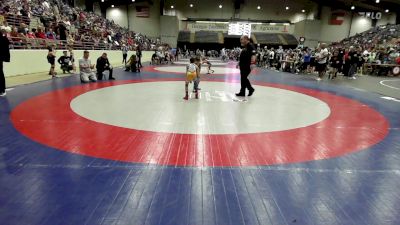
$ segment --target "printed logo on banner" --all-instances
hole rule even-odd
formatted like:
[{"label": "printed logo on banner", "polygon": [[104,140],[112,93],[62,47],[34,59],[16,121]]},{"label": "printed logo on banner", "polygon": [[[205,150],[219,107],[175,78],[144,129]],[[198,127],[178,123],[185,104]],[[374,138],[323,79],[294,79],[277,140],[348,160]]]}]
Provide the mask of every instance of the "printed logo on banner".
[{"label": "printed logo on banner", "polygon": [[223,24],[210,22],[208,23],[188,23],[187,28],[190,32],[205,31],[228,32],[229,35],[243,35],[244,31],[247,36],[254,32],[267,33],[294,33],[294,26],[287,24],[273,24],[275,25],[267,24],[262,24],[240,23],[229,23]]},{"label": "printed logo on banner", "polygon": [[382,17],[382,13],[380,12],[359,12],[358,14],[363,17],[369,18],[375,20],[380,20]]}]

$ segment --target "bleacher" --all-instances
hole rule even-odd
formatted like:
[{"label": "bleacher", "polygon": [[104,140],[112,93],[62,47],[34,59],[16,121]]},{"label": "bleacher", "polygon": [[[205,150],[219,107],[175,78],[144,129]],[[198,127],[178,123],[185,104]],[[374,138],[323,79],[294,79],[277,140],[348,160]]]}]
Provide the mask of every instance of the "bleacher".
[{"label": "bleacher", "polygon": [[299,43],[296,37],[290,34],[281,34],[281,35],[286,41],[288,45],[298,45]]},{"label": "bleacher", "polygon": [[219,43],[219,39],[218,34],[217,32],[207,31],[199,31],[195,33],[195,42],[198,43]]},{"label": "bleacher", "polygon": [[178,42],[190,42],[190,36],[192,34],[188,31],[180,31],[178,35]]},{"label": "bleacher", "polygon": [[370,48],[374,48],[378,46],[383,46],[394,45],[400,41],[400,24],[396,25],[384,25],[375,27],[368,30],[364,32],[360,33],[348,38],[346,38],[339,42],[332,44],[339,46],[345,47],[356,46],[360,46],[367,49]]},{"label": "bleacher", "polygon": [[[220,44],[224,44],[224,39],[238,39],[242,36],[238,35],[230,35],[226,33],[211,31],[198,31],[194,33],[195,39],[194,37],[194,42],[191,39],[191,35],[190,31],[180,31],[178,35],[178,43],[211,43]],[[256,43],[269,45],[296,46],[298,45],[298,41],[295,36],[291,34],[287,34],[265,33],[253,33],[252,36],[255,39]]]},{"label": "bleacher", "polygon": [[278,34],[270,33],[253,33],[257,41],[257,43],[271,45],[283,45],[286,44],[282,42],[278,36]]},{"label": "bleacher", "polygon": [[227,33],[223,33],[223,37],[226,38],[239,38],[242,36],[238,35],[230,35]]},{"label": "bleacher", "polygon": [[[12,49],[42,49],[48,46],[54,46],[57,48],[71,47],[75,49],[95,49],[107,50],[118,49],[124,44],[133,48],[135,44],[140,43],[143,50],[155,49],[162,44],[156,37],[152,39],[119,26],[112,21],[106,19],[91,12],[86,12],[79,8],[74,8],[61,1],[53,0],[48,0],[44,2],[40,0],[23,1],[21,0],[2,0],[0,3],[0,26],[7,27],[7,36],[10,40]],[[65,38],[61,38],[57,28],[60,20],[69,31],[69,36]],[[43,36],[38,36],[39,29],[43,30],[45,34],[51,28],[55,33],[51,39],[47,35]],[[34,34],[28,37],[27,32],[21,33],[21,24],[26,24],[30,31]],[[112,34],[111,39],[107,41],[106,38],[107,34]],[[23,14],[19,12],[21,6],[25,11]],[[14,28],[18,28],[18,32],[11,33]],[[42,4],[47,3],[46,7]]]},{"label": "bleacher", "polygon": [[5,15],[1,15],[3,16],[5,21],[11,26],[17,26],[17,27],[22,23],[26,23],[24,24],[30,25],[31,19],[29,17],[18,15],[11,14],[7,14]]}]

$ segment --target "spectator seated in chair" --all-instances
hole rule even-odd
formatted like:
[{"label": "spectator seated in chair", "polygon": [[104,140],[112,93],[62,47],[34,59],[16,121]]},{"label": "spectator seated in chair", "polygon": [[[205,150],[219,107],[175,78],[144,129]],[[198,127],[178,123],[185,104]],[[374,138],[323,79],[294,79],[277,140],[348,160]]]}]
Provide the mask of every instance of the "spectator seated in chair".
[{"label": "spectator seated in chair", "polygon": [[109,71],[109,80],[114,80],[116,79],[112,76],[113,72],[113,68],[110,64],[106,53],[103,53],[97,60],[96,68],[97,70],[97,76],[98,80],[102,80],[103,78],[103,72],[107,70]]},{"label": "spectator seated in chair", "polygon": [[61,65],[61,69],[65,75],[66,70],[69,74],[72,69],[73,71],[73,66],[71,64],[71,56],[68,56],[68,52],[67,51],[63,51],[63,56],[62,56],[57,60],[60,65]]},{"label": "spectator seated in chair", "polygon": [[151,61],[151,63],[149,64],[154,65],[159,65],[160,63],[160,59],[158,55],[157,56],[157,51],[155,51],[152,56]]}]

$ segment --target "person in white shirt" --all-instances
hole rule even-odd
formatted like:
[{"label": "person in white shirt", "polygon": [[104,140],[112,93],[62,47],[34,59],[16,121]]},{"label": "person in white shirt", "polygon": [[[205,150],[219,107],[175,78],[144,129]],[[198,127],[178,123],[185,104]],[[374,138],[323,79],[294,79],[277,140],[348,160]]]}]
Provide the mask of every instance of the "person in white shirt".
[{"label": "person in white shirt", "polygon": [[274,48],[271,48],[271,51],[269,53],[269,64],[270,68],[272,68],[275,60],[275,53]]},{"label": "person in white shirt", "polygon": [[47,1],[43,1],[42,4],[42,6],[46,8],[46,9],[50,9],[50,6],[48,2]]},{"label": "person in white shirt", "polygon": [[93,64],[91,64],[91,62],[89,59],[89,51],[86,51],[85,49],[83,59],[80,59],[79,61],[79,65],[81,82],[83,83],[87,83],[90,81],[96,82],[97,80],[96,75],[92,70],[96,66]]},{"label": "person in white shirt", "polygon": [[3,24],[5,25],[0,26],[0,30],[4,31],[4,35],[6,35],[6,34],[11,32],[12,30],[11,25],[10,27],[6,21],[5,20]]},{"label": "person in white shirt", "polygon": [[322,79],[325,74],[328,60],[329,54],[329,52],[327,48],[325,43],[321,43],[319,52],[316,55],[317,64],[316,69],[317,70],[319,75],[318,76],[317,80],[319,81],[322,80]]},{"label": "person in white shirt", "polygon": [[221,57],[222,61],[225,61],[226,59],[226,52],[225,48],[222,48],[221,53]]}]

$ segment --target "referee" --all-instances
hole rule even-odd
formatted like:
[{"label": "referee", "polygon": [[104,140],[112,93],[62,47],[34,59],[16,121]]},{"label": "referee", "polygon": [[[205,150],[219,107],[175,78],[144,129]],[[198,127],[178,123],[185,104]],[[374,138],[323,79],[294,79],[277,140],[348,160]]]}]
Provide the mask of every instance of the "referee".
[{"label": "referee", "polygon": [[250,90],[248,96],[252,96],[255,90],[251,85],[249,80],[248,77],[251,71],[251,67],[256,64],[256,50],[253,44],[251,42],[250,44],[250,39],[247,35],[243,35],[240,39],[241,44],[243,48],[240,54],[239,65],[241,77],[241,87],[240,92],[235,95],[239,97],[244,97],[246,93],[246,89]]},{"label": "referee", "polygon": [[0,30],[0,97],[2,97],[6,95],[6,89],[5,76],[3,70],[3,62],[10,62],[10,61],[9,40],[7,39],[5,30]]}]

